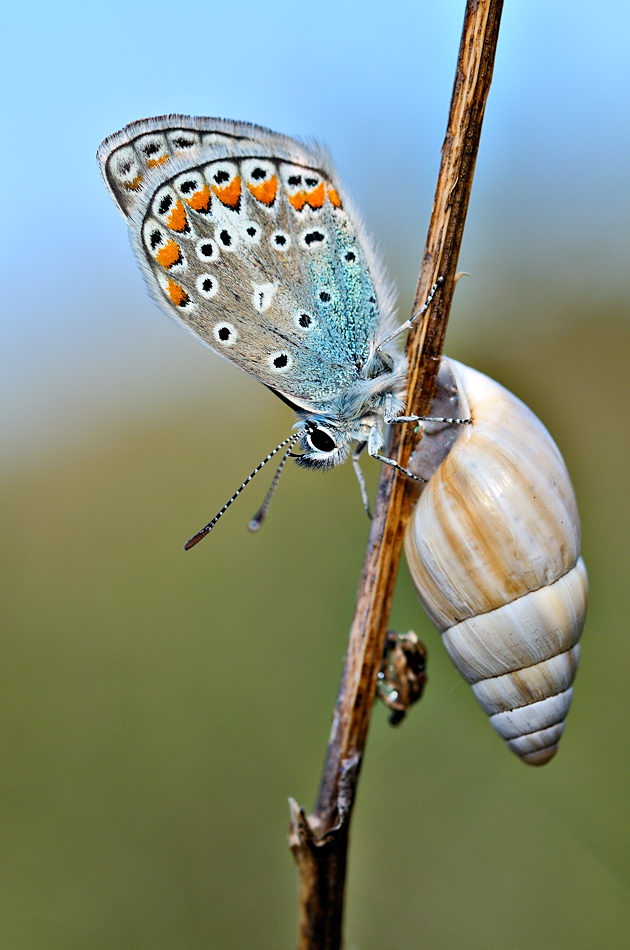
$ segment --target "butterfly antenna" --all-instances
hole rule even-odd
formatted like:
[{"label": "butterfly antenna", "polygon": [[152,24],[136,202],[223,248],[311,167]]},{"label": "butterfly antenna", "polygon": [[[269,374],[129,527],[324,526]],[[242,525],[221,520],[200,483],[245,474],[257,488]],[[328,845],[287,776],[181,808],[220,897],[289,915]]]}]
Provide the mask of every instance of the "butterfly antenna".
[{"label": "butterfly antenna", "polygon": [[[245,488],[258,473],[281,449],[288,447],[272,483],[274,487],[277,482],[289,450],[295,443],[307,433],[308,429],[303,429],[291,435],[276,446],[256,467],[217,513],[214,518],[188,540],[184,546],[184,550],[189,550],[202,540],[212,529]],[[269,493],[260,510],[253,520],[263,511],[263,517],[270,500]]]},{"label": "butterfly antenna", "polygon": [[248,527],[250,531],[255,532],[259,530],[266,515],[272,499],[274,495],[281,475],[287,460],[291,454],[292,445],[289,445],[282,457],[280,461],[262,504],[249,522]]},{"label": "butterfly antenna", "polygon": [[438,289],[444,282],[444,278],[440,276],[433,285],[422,307],[409,319],[397,327],[392,333],[379,343],[377,349],[381,350],[390,342],[402,333],[410,329],[415,322],[427,311],[433,300]]}]

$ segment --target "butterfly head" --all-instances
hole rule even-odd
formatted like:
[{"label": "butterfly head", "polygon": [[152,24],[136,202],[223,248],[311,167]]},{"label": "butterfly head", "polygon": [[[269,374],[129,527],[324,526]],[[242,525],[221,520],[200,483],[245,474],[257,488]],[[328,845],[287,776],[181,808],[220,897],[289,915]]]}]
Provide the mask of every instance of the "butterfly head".
[{"label": "butterfly head", "polygon": [[353,439],[345,429],[329,420],[321,421],[316,418],[310,418],[305,421],[304,426],[305,432],[300,441],[301,454],[295,453],[293,457],[298,465],[305,468],[322,469],[329,469],[346,461]]},{"label": "butterfly head", "polygon": [[345,462],[351,453],[356,455],[367,446],[381,446],[383,442],[382,423],[382,411],[372,409],[364,414],[347,418],[340,416],[330,417],[312,416],[298,423],[303,427],[303,433],[299,440],[301,452],[292,456],[300,467],[327,470]]}]

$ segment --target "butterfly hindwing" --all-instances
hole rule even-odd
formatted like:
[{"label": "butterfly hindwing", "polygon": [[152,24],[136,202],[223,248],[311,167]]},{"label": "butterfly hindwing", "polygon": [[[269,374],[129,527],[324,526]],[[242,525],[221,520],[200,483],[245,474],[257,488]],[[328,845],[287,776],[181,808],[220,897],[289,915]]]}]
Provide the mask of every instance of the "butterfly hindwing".
[{"label": "butterfly hindwing", "polygon": [[359,225],[352,219],[324,155],[293,140],[244,123],[175,116],[135,123],[105,141],[99,150],[101,166],[112,195],[128,219],[133,244],[153,295],[167,312],[219,353],[302,407],[317,410],[355,383],[382,330],[390,308]]}]

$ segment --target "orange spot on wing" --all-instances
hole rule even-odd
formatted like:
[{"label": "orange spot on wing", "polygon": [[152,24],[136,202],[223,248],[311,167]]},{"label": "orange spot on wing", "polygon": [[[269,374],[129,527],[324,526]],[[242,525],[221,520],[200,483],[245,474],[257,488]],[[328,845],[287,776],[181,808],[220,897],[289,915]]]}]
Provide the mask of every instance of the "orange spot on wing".
[{"label": "orange spot on wing", "polygon": [[331,203],[334,207],[339,208],[342,206],[342,203],[339,195],[337,191],[333,186],[329,186],[328,191],[328,196]]},{"label": "orange spot on wing", "polygon": [[162,165],[169,161],[170,157],[168,154],[164,154],[159,157],[155,159],[147,159],[146,163],[148,168]]},{"label": "orange spot on wing", "polygon": [[170,239],[164,246],[159,249],[155,256],[156,262],[166,269],[170,267],[181,259],[181,252],[177,243]]},{"label": "orange spot on wing", "polygon": [[248,188],[255,199],[268,206],[272,205],[276,197],[278,185],[278,179],[275,175],[259,184],[248,183]]},{"label": "orange spot on wing", "polygon": [[237,207],[240,199],[241,187],[241,180],[239,176],[235,176],[229,184],[223,187],[213,185],[212,189],[222,204],[233,208]]},{"label": "orange spot on wing", "polygon": [[182,307],[188,303],[190,299],[183,287],[171,279],[169,278],[167,286],[167,292],[170,299],[173,304],[178,307]]},{"label": "orange spot on wing", "polygon": [[288,196],[289,203],[298,211],[301,211],[307,203],[312,209],[317,210],[323,206],[326,196],[324,182],[319,182],[321,183],[309,192],[302,190]]},{"label": "orange spot on wing", "polygon": [[289,202],[296,210],[301,211],[305,204],[307,199],[307,195],[305,191],[299,191],[292,195],[288,195]]},{"label": "orange spot on wing", "polygon": [[137,190],[141,184],[143,176],[139,173],[133,180],[124,183],[124,187],[128,190]]},{"label": "orange spot on wing", "polygon": [[207,211],[210,205],[210,187],[206,184],[189,198],[185,199],[187,203],[193,210],[200,211]]},{"label": "orange spot on wing", "polygon": [[182,202],[178,198],[166,222],[169,229],[178,232],[186,230],[187,226],[187,220],[185,210]]},{"label": "orange spot on wing", "polygon": [[324,203],[326,195],[325,194],[325,188],[323,180],[320,184],[307,194],[306,202],[314,209],[318,209],[322,207]]}]

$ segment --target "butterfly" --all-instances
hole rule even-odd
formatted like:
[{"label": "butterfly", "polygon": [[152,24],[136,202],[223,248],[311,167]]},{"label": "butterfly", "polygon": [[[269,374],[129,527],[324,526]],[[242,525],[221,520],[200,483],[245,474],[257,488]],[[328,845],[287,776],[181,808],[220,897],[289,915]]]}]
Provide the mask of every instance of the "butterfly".
[{"label": "butterfly", "polygon": [[170,115],[136,121],[105,139],[96,153],[106,185],[128,224],[132,246],[151,293],[163,310],[217,353],[261,381],[297,414],[296,430],[268,454],[212,520],[185,545],[190,547],[205,536],[258,471],[280,451],[285,450],[264,503],[250,524],[254,530],[261,523],[285,462],[290,456],[303,468],[329,469],[351,457],[366,509],[370,511],[358,457],[362,452],[399,469],[399,464],[382,454],[388,424],[417,418],[402,416],[406,362],[393,340],[411,321],[396,329],[394,295],[358,216],[353,211],[324,150],[252,124],[221,119]]}]

